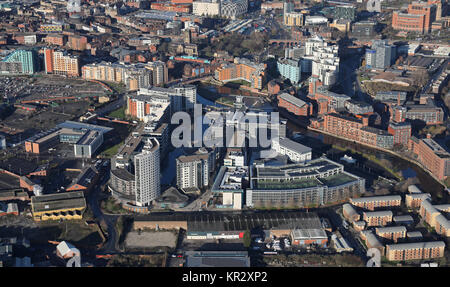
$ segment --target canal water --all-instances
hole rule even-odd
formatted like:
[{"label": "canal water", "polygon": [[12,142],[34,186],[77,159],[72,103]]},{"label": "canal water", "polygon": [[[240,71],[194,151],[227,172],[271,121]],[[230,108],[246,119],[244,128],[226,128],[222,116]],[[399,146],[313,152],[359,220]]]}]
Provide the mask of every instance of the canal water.
[{"label": "canal water", "polygon": [[[303,135],[308,141],[308,138],[320,141],[322,143],[327,147],[321,151],[326,152],[332,157],[333,153],[338,153],[340,158],[344,154],[351,155],[351,151],[345,152],[331,150],[333,145],[343,148],[347,148],[365,154],[374,156],[380,160],[384,159],[390,162],[393,168],[392,169],[399,172],[404,179],[415,177],[420,181],[419,187],[424,191],[432,194],[433,202],[438,203],[448,203],[448,194],[442,185],[421,168],[415,164],[393,155],[382,151],[358,144],[358,143],[337,138],[306,129],[295,124],[289,121],[287,125],[288,129],[293,133],[298,133]],[[380,175],[387,178],[394,179],[394,177],[384,169]],[[376,169],[378,165],[372,163],[371,166]],[[356,159],[358,159],[357,154]]]}]

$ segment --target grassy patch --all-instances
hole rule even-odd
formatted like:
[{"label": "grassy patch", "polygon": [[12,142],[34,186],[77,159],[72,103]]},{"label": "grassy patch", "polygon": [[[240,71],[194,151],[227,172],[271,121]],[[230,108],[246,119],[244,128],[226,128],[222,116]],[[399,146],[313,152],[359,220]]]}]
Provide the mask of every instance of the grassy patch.
[{"label": "grassy patch", "polygon": [[[117,203],[115,199],[111,197],[108,197],[108,198],[104,200],[101,202],[101,206],[102,210],[106,213],[117,214],[128,214],[129,212],[125,209],[118,203]],[[119,223],[120,218],[119,218],[117,223]],[[123,224],[123,221],[120,222]]]},{"label": "grassy patch", "polygon": [[110,158],[116,155],[118,151],[118,149],[122,146],[124,142],[120,142],[120,143],[111,147],[107,149],[101,153],[101,156],[104,157]]},{"label": "grassy patch", "polygon": [[233,106],[234,101],[228,97],[222,97],[218,99],[217,98],[216,103],[229,106]]},{"label": "grassy patch", "polygon": [[120,108],[116,110],[115,110],[108,114],[109,117],[115,118],[123,120],[126,120],[127,118],[125,114],[126,107],[124,106]]},{"label": "grassy patch", "polygon": [[164,265],[164,261],[166,257],[165,254],[156,254],[154,255],[116,255],[107,263],[107,267],[161,267]]}]

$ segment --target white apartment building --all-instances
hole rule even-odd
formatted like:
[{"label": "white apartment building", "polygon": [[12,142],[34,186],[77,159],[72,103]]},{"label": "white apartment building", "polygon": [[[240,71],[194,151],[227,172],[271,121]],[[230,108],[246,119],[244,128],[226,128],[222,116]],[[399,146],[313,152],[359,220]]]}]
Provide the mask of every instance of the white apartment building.
[{"label": "white apartment building", "polygon": [[288,138],[280,137],[278,141],[272,141],[272,148],[280,154],[288,156],[290,160],[296,163],[304,163],[311,160],[312,156],[312,149],[289,139]]},{"label": "white apartment building", "polygon": [[181,189],[190,188],[192,187],[201,188],[209,185],[209,176],[213,168],[214,156],[214,152],[208,152],[205,150],[192,155],[187,156],[183,155],[176,159],[176,166],[177,186]]},{"label": "white apartment building", "polygon": [[181,86],[178,86],[171,88],[152,87],[144,88],[139,89],[137,94],[140,96],[148,96],[155,100],[157,98],[159,99],[170,98],[170,105],[171,113],[176,113],[174,112],[181,111],[192,110],[196,102],[197,88],[193,85],[185,85]]},{"label": "white apartment building", "polygon": [[159,142],[154,138],[150,138],[145,144],[140,154],[136,155],[134,159],[135,169],[135,178],[136,200],[136,206],[147,206],[161,194],[160,179],[160,149]]}]

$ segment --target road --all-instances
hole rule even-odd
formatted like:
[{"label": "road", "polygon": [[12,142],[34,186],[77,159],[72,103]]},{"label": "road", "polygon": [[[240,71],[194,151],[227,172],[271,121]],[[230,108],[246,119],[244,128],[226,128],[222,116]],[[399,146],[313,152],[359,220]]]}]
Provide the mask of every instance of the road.
[{"label": "road", "polygon": [[107,169],[101,176],[102,181],[96,184],[88,194],[87,197],[87,201],[93,213],[95,219],[98,223],[103,222],[107,225],[107,240],[101,250],[105,253],[117,253],[117,240],[118,242],[117,234],[115,226],[118,216],[119,215],[107,215],[103,214],[99,204],[99,197],[101,190],[101,186],[105,185],[109,178],[108,174],[109,174]]}]

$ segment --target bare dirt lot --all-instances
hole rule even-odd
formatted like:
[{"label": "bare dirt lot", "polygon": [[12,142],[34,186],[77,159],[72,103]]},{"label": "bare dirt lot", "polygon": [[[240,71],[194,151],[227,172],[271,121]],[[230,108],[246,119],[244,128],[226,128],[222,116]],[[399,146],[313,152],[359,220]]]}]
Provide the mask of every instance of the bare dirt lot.
[{"label": "bare dirt lot", "polygon": [[126,247],[135,248],[146,248],[161,247],[165,247],[174,248],[176,245],[177,236],[174,232],[166,231],[160,231],[158,232],[141,232],[140,235],[136,232],[130,232],[127,236],[125,242]]}]

